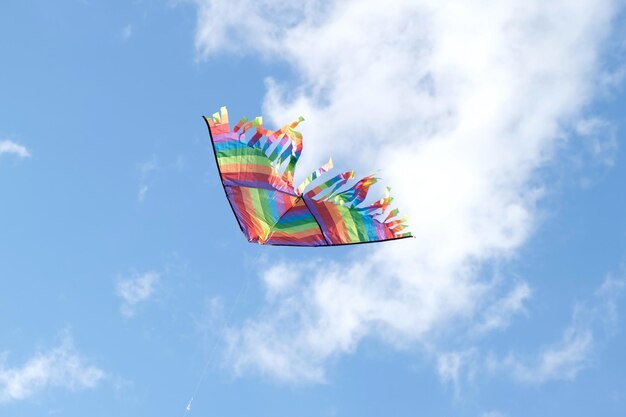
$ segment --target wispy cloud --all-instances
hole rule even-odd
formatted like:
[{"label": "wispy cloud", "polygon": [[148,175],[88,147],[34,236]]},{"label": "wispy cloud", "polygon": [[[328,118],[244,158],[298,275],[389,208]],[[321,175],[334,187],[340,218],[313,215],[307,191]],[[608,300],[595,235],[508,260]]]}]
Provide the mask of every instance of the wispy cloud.
[{"label": "wispy cloud", "polygon": [[158,162],[157,157],[153,155],[150,159],[139,164],[138,163],[138,168],[140,172],[140,174],[144,177],[148,176],[151,173],[160,169],[160,166]]},{"label": "wispy cloud", "polygon": [[[361,338],[368,334],[373,334],[394,345],[400,346],[420,339],[437,325],[456,313],[470,309],[469,299],[482,293],[486,289],[482,285],[461,279],[454,286],[445,275],[432,280],[425,276],[420,279],[405,280],[403,276],[389,275],[381,253],[371,252],[368,259],[348,266],[322,262],[277,266],[265,275],[268,296],[268,304],[261,315],[238,329],[232,329],[229,339],[233,363],[237,371],[256,370],[273,375],[281,379],[295,381],[320,381],[324,379],[324,362],[338,353],[348,353],[355,349]],[[297,285],[297,276],[293,281],[273,280],[277,271],[297,271],[308,278]],[[399,263],[407,260],[397,259]]]},{"label": "wispy cloud", "polygon": [[565,331],[561,341],[544,349],[533,359],[525,361],[512,354],[499,363],[492,362],[492,366],[503,368],[511,374],[513,378],[523,382],[538,383],[543,383],[550,380],[561,379],[573,379],[583,369],[587,366],[592,352],[594,338],[591,329],[587,326],[576,323],[568,327]]},{"label": "wispy cloud", "polygon": [[492,411],[485,412],[480,415],[480,417],[506,417],[507,415],[499,411],[495,410],[490,410]]},{"label": "wispy cloud", "polygon": [[594,298],[575,307],[571,322],[565,329],[560,340],[541,349],[536,355],[523,357],[512,353],[501,360],[491,357],[488,362],[489,368],[493,371],[505,372],[515,379],[527,383],[543,383],[553,380],[570,380],[575,378],[579,372],[591,365],[594,356],[597,351],[597,345],[610,336],[609,330],[617,323],[616,301],[624,287],[624,281],[609,276],[595,294]]},{"label": "wispy cloud", "polygon": [[27,148],[23,146],[9,140],[0,140],[0,154],[13,154],[18,156],[22,158],[26,158],[31,156],[31,155]]},{"label": "wispy cloud", "polygon": [[141,185],[138,191],[137,195],[137,199],[139,202],[143,202],[145,198],[149,188],[147,185]]},{"label": "wispy cloud", "polygon": [[529,292],[523,286],[483,314],[478,314],[495,289],[480,279],[481,265],[513,255],[535,229],[535,212],[545,188],[536,172],[553,159],[555,150],[594,95],[601,75],[599,55],[617,7],[613,0],[552,1],[512,0],[496,3],[424,0],[397,1],[389,8],[374,0],[280,2],[196,0],[198,8],[197,50],[200,59],[216,52],[257,53],[282,60],[299,75],[296,88],[268,78],[263,114],[278,125],[302,113],[308,121],[302,125],[306,149],[298,175],[303,177],[332,153],[339,165],[373,168],[385,167],[384,177],[393,185],[400,208],[409,216],[416,239],[359,249],[358,255],[339,264],[322,263],[315,267],[284,265],[301,271],[309,278],[281,288],[281,281],[264,280],[271,294],[263,311],[231,333],[231,359],[238,372],[257,371],[287,380],[323,381],[325,364],[331,358],[354,351],[364,336],[376,336],[395,346],[423,341],[457,317],[480,316],[484,331],[505,327],[511,314],[520,309]]},{"label": "wispy cloud", "polygon": [[617,305],[617,301],[621,296],[626,286],[626,280],[622,278],[618,278],[612,275],[609,275],[595,293],[596,298],[603,301],[603,308],[598,314],[602,316],[604,323],[608,326],[608,330],[612,332],[618,321]]},{"label": "wispy cloud", "polygon": [[[573,380],[583,370],[593,365],[601,346],[609,340],[618,324],[617,300],[625,286],[625,281],[609,276],[588,301],[575,305],[571,321],[564,329],[559,340],[529,352],[521,353],[519,348],[512,347],[509,353],[500,357],[492,352],[487,354],[476,344],[476,340],[469,342],[469,347],[446,351],[434,346],[434,354],[436,358],[436,372],[442,384],[451,386],[454,390],[455,396],[459,397],[463,387],[478,378],[497,374],[527,384],[542,384],[556,380]],[[504,301],[516,298],[510,296],[521,291],[515,290],[501,299]]]},{"label": "wispy cloud", "polygon": [[524,312],[524,303],[531,295],[531,290],[526,282],[519,284],[506,295],[499,299],[488,307],[484,312],[482,321],[477,324],[475,328],[480,333],[485,333],[494,330],[507,328],[513,316],[520,312]]},{"label": "wispy cloud", "polygon": [[27,399],[48,388],[60,388],[74,390],[93,388],[105,378],[105,372],[97,367],[88,364],[84,358],[74,348],[71,337],[66,335],[58,346],[36,354],[21,366],[13,367],[6,367],[6,355],[0,358],[0,404]]},{"label": "wispy cloud", "polygon": [[459,398],[461,387],[465,381],[471,380],[477,368],[477,361],[476,352],[473,348],[468,350],[456,352],[442,352],[437,355],[437,372],[442,383],[452,385],[454,389],[455,396]]},{"label": "wispy cloud", "polygon": [[126,40],[131,38],[133,36],[134,30],[132,25],[130,24],[126,24],[128,25],[124,26],[121,32],[122,38]]},{"label": "wispy cloud", "polygon": [[618,148],[617,136],[615,126],[605,120],[595,117],[590,117],[579,120],[575,125],[575,131],[587,141],[586,146],[588,150],[596,161],[604,165],[613,166]]},{"label": "wispy cloud", "polygon": [[156,272],[147,272],[143,274],[136,274],[130,277],[117,279],[116,288],[116,293],[122,300],[121,312],[127,317],[134,316],[139,305],[146,303],[155,293],[161,275]]},{"label": "wispy cloud", "polygon": [[137,167],[140,175],[141,182],[138,189],[137,196],[137,201],[141,203],[144,201],[149,190],[148,182],[153,174],[161,169],[157,158],[154,154],[150,159],[140,163]]},{"label": "wispy cloud", "polygon": [[288,268],[288,266],[284,264],[279,264],[271,267],[262,273],[262,279],[265,285],[266,291],[266,295],[270,298],[289,292],[297,285],[301,277],[298,269]]}]

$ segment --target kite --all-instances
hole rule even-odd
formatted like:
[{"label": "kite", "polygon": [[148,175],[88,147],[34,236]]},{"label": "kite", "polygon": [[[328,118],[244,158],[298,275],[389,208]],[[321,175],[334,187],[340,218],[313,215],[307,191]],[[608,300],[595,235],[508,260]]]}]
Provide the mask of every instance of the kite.
[{"label": "kite", "polygon": [[293,184],[296,166],[302,151],[302,134],[294,129],[305,119],[299,119],[275,131],[265,129],[260,116],[250,121],[244,117],[230,130],[227,108],[223,107],[211,117],[205,116],[221,181],[228,200],[242,231],[250,242],[267,245],[294,246],[332,246],[383,241],[411,237],[410,232],[406,232],[406,218],[397,218],[398,209],[388,210],[393,199],[388,188],[385,197],[364,206],[369,187],[379,179],[372,175],[363,178],[350,185],[355,176],[354,171],[344,172],[324,181],[324,174],[333,167],[332,159],[309,175],[297,188]]}]

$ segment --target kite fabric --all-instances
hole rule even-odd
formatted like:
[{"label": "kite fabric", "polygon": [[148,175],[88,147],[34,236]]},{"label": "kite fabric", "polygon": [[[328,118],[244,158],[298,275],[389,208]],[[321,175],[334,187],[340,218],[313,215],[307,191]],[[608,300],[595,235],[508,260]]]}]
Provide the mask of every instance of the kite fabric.
[{"label": "kite fabric", "polygon": [[294,187],[293,182],[296,165],[302,151],[302,135],[294,129],[304,118],[298,120],[275,131],[264,129],[260,116],[251,121],[243,118],[230,130],[227,109],[223,107],[211,117],[204,117],[208,127],[218,168],[227,198],[242,230],[249,242],[270,245],[305,246],[323,246],[353,244],[382,241],[410,237],[410,232],[404,232],[406,218],[397,218],[398,209],[392,209],[386,214],[392,199],[387,188],[386,196],[368,205],[363,205],[370,186],[379,179],[369,175],[348,187],[354,176],[354,171],[345,172],[324,181],[323,175],[333,167],[332,160],[309,175],[298,187]]}]

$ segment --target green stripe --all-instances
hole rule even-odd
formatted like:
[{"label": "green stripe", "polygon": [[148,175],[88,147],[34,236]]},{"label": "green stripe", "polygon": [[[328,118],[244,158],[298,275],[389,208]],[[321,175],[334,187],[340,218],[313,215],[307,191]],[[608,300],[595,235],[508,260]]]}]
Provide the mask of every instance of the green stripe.
[{"label": "green stripe", "polygon": [[311,229],[318,229],[317,223],[313,222],[306,222],[308,223],[294,224],[279,224],[274,228],[283,232],[287,231],[294,232],[300,232]]},{"label": "green stripe", "polygon": [[275,219],[269,206],[268,196],[268,192],[266,190],[260,191],[259,189],[258,194],[259,201],[263,212],[263,217],[270,225],[275,223],[277,219]]},{"label": "green stripe", "polygon": [[276,226],[275,231],[286,232],[290,232],[294,233],[299,232],[311,230],[314,231],[320,228],[316,225],[318,224],[307,223],[309,224],[296,225],[292,225],[284,227],[277,227]]},{"label": "green stripe", "polygon": [[252,208],[256,217],[265,225],[262,225],[264,231],[265,238],[269,232],[269,225],[263,209],[259,196],[260,193],[258,189],[249,188],[250,198],[253,206]]},{"label": "green stripe", "polygon": [[338,211],[342,218],[344,222],[345,228],[347,229],[350,241],[351,242],[357,242],[359,238],[355,223],[350,213],[350,211],[347,207],[337,205]]},{"label": "green stripe", "polygon": [[366,232],[366,226],[363,221],[362,215],[358,211],[354,210],[349,210],[351,217],[354,222],[359,237],[359,241],[362,242],[369,241],[369,238]]},{"label": "green stripe", "polygon": [[218,158],[238,156],[242,157],[247,156],[261,156],[268,159],[266,155],[261,151],[257,149],[251,148],[237,148],[231,149],[220,150],[216,152]]},{"label": "green stripe", "polygon": [[244,157],[240,156],[222,157],[217,158],[220,165],[225,165],[234,164],[245,165],[250,164],[267,166],[271,166],[270,161],[264,156],[248,155]]}]

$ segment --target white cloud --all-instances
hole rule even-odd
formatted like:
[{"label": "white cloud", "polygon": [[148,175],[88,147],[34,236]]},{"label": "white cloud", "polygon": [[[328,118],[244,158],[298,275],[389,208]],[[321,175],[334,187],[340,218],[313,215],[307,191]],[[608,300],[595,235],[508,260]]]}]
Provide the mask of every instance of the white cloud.
[{"label": "white cloud", "polygon": [[268,298],[272,298],[279,295],[284,294],[294,288],[294,287],[298,282],[300,278],[300,274],[299,270],[289,269],[285,264],[279,264],[269,268],[262,273],[262,278],[265,285]]},{"label": "white cloud", "polygon": [[[384,7],[374,0],[280,2],[198,0],[197,51],[201,58],[217,52],[259,53],[286,62],[298,75],[299,84],[294,90],[270,77],[264,107],[265,117],[279,125],[304,114],[305,149],[298,175],[302,177],[332,154],[339,167],[384,168],[383,175],[394,188],[400,209],[409,215],[415,239],[354,250],[358,255],[343,263],[313,268],[297,266],[308,279],[268,300],[262,312],[231,333],[231,360],[238,371],[254,370],[288,380],[322,380],[328,359],[353,351],[365,336],[376,336],[396,346],[423,341],[457,317],[483,317],[485,330],[503,328],[525,298],[523,288],[482,314],[485,303],[494,297],[494,286],[480,280],[481,264],[512,256],[535,228],[535,209],[544,189],[536,170],[552,160],[557,147],[594,94],[600,73],[599,58],[617,3],[610,0],[552,1],[533,0],[477,1],[397,0]],[[583,348],[585,339],[572,338]]]},{"label": "white cloud", "polygon": [[581,370],[587,367],[593,347],[593,333],[589,327],[578,324],[574,324],[566,329],[560,342],[546,348],[539,353],[536,359],[529,361],[522,360],[511,354],[501,363],[492,362],[490,366],[503,368],[519,381],[533,383],[543,383],[550,380],[560,379],[569,380],[574,379]]},{"label": "white cloud", "polygon": [[149,272],[142,274],[136,274],[131,277],[119,279],[116,284],[116,293],[122,300],[121,313],[130,318],[135,315],[137,306],[146,302],[154,295],[158,283],[160,279],[160,275],[155,272]]},{"label": "white cloud", "polygon": [[141,185],[139,189],[137,194],[137,198],[138,202],[143,202],[145,198],[149,188],[147,185]]},{"label": "white cloud", "polygon": [[5,153],[10,154],[14,154],[22,158],[26,158],[31,156],[27,148],[23,146],[9,140],[2,140],[0,143],[0,155]]},{"label": "white cloud", "polygon": [[445,384],[450,384],[453,386],[456,398],[460,395],[461,386],[464,381],[472,379],[476,370],[476,351],[472,349],[463,351],[439,353],[437,356],[437,370],[440,380]]},{"label": "white cloud", "polygon": [[519,358],[519,355],[509,354],[504,360],[499,360],[493,357],[489,358],[488,367],[493,371],[503,371],[519,381],[527,383],[543,383],[553,380],[573,380],[579,372],[591,365],[599,343],[606,339],[610,334],[609,330],[616,324],[617,320],[616,298],[620,296],[624,286],[624,281],[608,276],[595,294],[595,299],[583,304],[578,305],[574,310],[571,323],[564,330],[561,340],[540,350],[534,357]]},{"label": "white cloud", "polygon": [[[229,339],[235,368],[240,372],[249,369],[256,369],[277,376],[282,379],[297,381],[301,380],[320,381],[324,378],[323,363],[335,354],[353,351],[361,338],[368,334],[377,334],[394,345],[401,346],[419,339],[439,324],[459,313],[472,309],[471,300],[485,291],[485,286],[460,276],[454,278],[446,274],[414,277],[397,274],[391,275],[383,253],[372,251],[369,260],[346,265],[326,264],[284,266],[285,271],[297,270],[308,279],[290,291],[273,298],[259,317],[249,321],[240,329],[233,330]],[[396,258],[397,263],[411,263],[411,260]],[[395,242],[388,245],[399,248],[402,242]]]},{"label": "white cloud", "polygon": [[616,326],[618,318],[617,307],[617,298],[620,297],[626,286],[626,280],[614,277],[613,275],[609,275],[600,287],[595,294],[597,298],[603,301],[603,309],[600,314],[607,325],[612,332],[612,327]]},{"label": "white cloud", "polygon": [[21,366],[11,368],[6,366],[6,357],[0,361],[0,404],[27,399],[48,388],[62,388],[72,390],[77,390],[93,388],[105,377],[105,372],[94,366],[88,365],[76,350],[69,336],[65,336],[59,346],[43,352],[39,352],[29,359]]},{"label": "white cloud", "polygon": [[575,129],[578,134],[587,140],[587,146],[588,150],[596,161],[604,165],[611,166],[614,164],[618,146],[615,129],[608,121],[595,117],[590,117],[579,120],[575,125]]},{"label": "white cloud", "polygon": [[138,189],[137,196],[137,201],[141,203],[145,200],[149,187],[147,183],[155,172],[160,170],[161,168],[158,162],[156,155],[152,155],[150,159],[140,163],[137,166],[141,179],[141,183]]},{"label": "white cloud", "polygon": [[483,316],[483,320],[476,326],[476,330],[481,333],[488,332],[493,330],[507,328],[513,316],[517,313],[524,310],[524,303],[531,295],[531,290],[527,283],[520,283],[506,295],[501,298],[485,309]]}]

